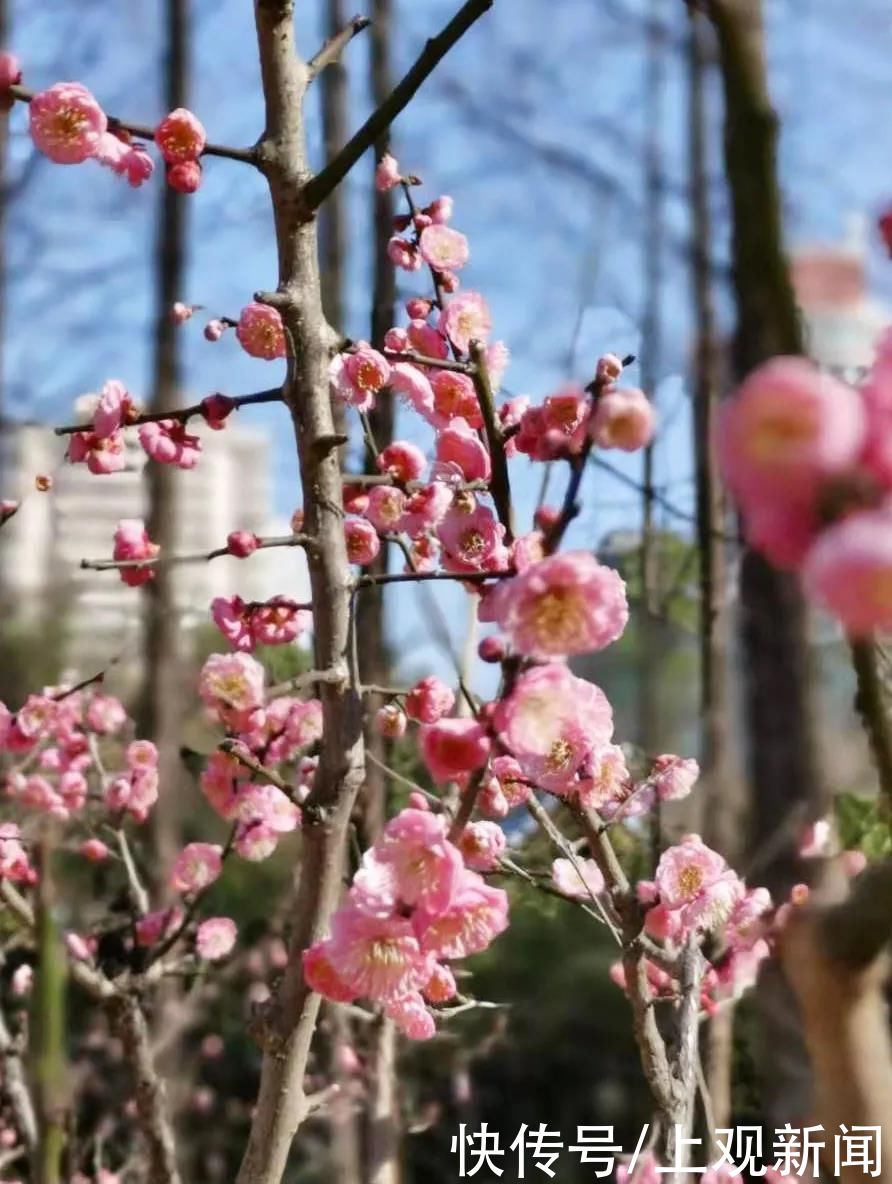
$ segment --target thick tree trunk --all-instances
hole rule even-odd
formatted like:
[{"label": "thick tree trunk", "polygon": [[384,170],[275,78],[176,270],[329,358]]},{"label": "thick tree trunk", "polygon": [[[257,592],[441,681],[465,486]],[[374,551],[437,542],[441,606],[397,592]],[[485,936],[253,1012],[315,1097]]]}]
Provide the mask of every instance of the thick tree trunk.
[{"label": "thick tree trunk", "polygon": [[[398,1039],[393,1022],[383,1017],[373,1030],[364,1176],[366,1184],[399,1184],[399,1114],[396,1081],[396,1051]],[[370,326],[372,343],[380,347],[385,333],[395,322],[396,283],[394,268],[387,255],[386,245],[393,231],[394,204],[392,191],[380,193],[373,187],[373,295]],[[364,593],[358,605],[357,619],[360,669],[363,681],[386,686],[390,681],[391,664],[386,633],[383,588],[371,588]],[[385,100],[393,85],[391,54],[393,31],[392,0],[373,0],[370,36],[372,97],[376,107]],[[362,798],[362,827],[367,844],[380,833],[387,815],[388,778],[378,763],[369,762]],[[383,392],[368,417],[372,438],[380,450],[393,440],[396,408],[390,390]],[[366,728],[366,745],[377,761],[387,761],[387,743],[372,725]],[[388,565],[388,547],[384,546],[371,567],[374,572],[386,573]],[[375,163],[389,150],[389,133],[375,144]],[[377,472],[371,449],[366,450],[366,471]],[[372,709],[368,720],[373,724]]]},{"label": "thick tree trunk", "polygon": [[[156,569],[155,578],[144,586],[144,679],[140,718],[140,734],[152,740],[159,749],[160,799],[150,819],[155,852],[153,879],[158,887],[166,882],[166,872],[177,849],[177,785],[182,774],[179,755],[183,707],[182,651],[175,595],[175,568],[162,565]],[[187,246],[186,197],[163,184],[155,248],[156,316],[151,410],[160,411],[177,405],[181,397],[181,362],[178,330],[170,317],[171,304],[182,298]],[[189,45],[189,0],[165,0],[166,59],[165,103],[168,110],[188,105]],[[176,470],[171,466],[148,462],[146,469],[149,509],[147,526],[150,537],[169,555],[176,545]]]},{"label": "thick tree trunk", "polygon": [[337,340],[322,311],[315,222],[305,205],[301,188],[309,176],[302,108],[309,72],[295,51],[293,0],[256,0],[255,9],[266,110],[266,126],[258,157],[270,187],[279,259],[279,284],[275,299],[289,333],[291,352],[284,392],[293,419],[299,455],[306,532],[314,541],[307,554],[314,609],[315,668],[343,673],[343,680],[320,684],[324,726],[313,793],[305,806],[301,868],[294,910],[289,962],[263,1031],[264,1059],[255,1120],[238,1177],[239,1184],[278,1184],[284,1171],[293,1137],[310,1108],[303,1079],[321,1001],[302,978],[301,952],[323,936],[340,895],[347,833],[354,801],[364,775],[361,704],[354,672],[349,669],[351,580],[342,519],[342,480],[328,386],[328,368]]}]

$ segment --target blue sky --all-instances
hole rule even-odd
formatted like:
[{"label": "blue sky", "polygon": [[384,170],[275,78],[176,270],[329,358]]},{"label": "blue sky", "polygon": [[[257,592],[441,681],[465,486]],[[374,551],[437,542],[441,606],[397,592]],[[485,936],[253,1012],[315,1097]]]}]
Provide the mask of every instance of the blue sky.
[{"label": "blue sky", "polygon": [[[395,152],[426,181],[425,196],[448,192],[455,198],[455,225],[469,235],[473,254],[463,282],[485,294],[514,359],[504,384],[509,391],[543,397],[569,377],[587,378],[600,351],[640,352],[642,249],[643,38],[640,17],[650,0],[497,0],[493,10],[469,33],[394,128]],[[13,159],[29,178],[10,220],[8,314],[4,363],[7,412],[18,418],[65,419],[73,398],[114,375],[142,393],[148,380],[152,312],[151,252],[158,183],[133,191],[92,164],[66,169],[29,161],[24,110],[12,114]],[[892,16],[885,1],[767,0],[773,89],[783,120],[782,165],[790,240],[835,240],[853,210],[874,214],[892,195],[892,171],[879,130],[892,124]],[[151,124],[162,112],[159,89],[161,3],[57,0],[40,6],[13,2],[13,45],[24,61],[26,82],[37,90],[59,79],[80,78],[114,113]],[[690,328],[686,256],[684,16],[680,0],[659,6],[668,23],[667,83],[660,123],[667,187],[660,404],[666,426],[657,455],[657,478],[680,506],[691,505],[689,430],[684,380]],[[192,244],[186,299],[234,315],[256,289],[273,285],[277,268],[263,180],[244,166],[211,159],[202,188],[191,202]],[[193,106],[216,141],[250,143],[262,124],[251,6],[243,0],[221,0],[210,7],[196,5]],[[248,392],[279,380],[278,365],[250,360],[230,337],[215,346],[205,344],[197,320],[184,329],[188,395]],[[368,321],[368,201],[372,162],[366,157],[347,181],[353,235],[347,333],[363,336]],[[635,495],[604,474],[592,475],[571,542],[590,547],[607,529],[636,522]],[[400,1],[396,26],[396,56],[403,68],[456,8],[457,0]],[[301,500],[286,414],[272,407],[251,414],[276,440],[275,480],[278,509],[286,514]],[[395,602],[414,664],[423,667],[430,657],[425,617],[408,590]],[[718,266],[726,262],[726,204],[720,184],[720,106],[713,86],[713,161]],[[367,112],[367,46],[361,37],[348,50],[354,123]],[[299,42],[306,53],[318,46],[314,4],[300,4]],[[531,507],[540,476],[517,466],[521,521]],[[891,271],[876,248],[870,265],[878,294],[892,297]],[[447,617],[462,630],[461,593],[443,592]],[[310,113],[311,148],[319,154],[318,120]],[[719,293],[726,325],[731,325],[727,292]],[[419,276],[407,276],[406,294],[419,291]],[[637,458],[618,463],[637,477]]]}]

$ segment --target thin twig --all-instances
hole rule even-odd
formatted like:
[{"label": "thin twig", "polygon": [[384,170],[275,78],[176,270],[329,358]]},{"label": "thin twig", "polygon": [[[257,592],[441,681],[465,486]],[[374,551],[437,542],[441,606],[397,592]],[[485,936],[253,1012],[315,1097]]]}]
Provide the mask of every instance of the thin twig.
[{"label": "thin twig", "polygon": [[353,38],[367,28],[371,23],[370,19],[356,14],[343,29],[328,39],[318,52],[307,62],[307,69],[309,81],[313,80],[326,68],[339,60],[344,50]]},{"label": "thin twig", "polygon": [[415,583],[435,581],[454,581],[470,583],[482,583],[487,581],[513,577],[517,573],[512,569],[493,571],[458,573],[440,571],[436,572],[421,572],[417,571],[397,573],[385,573],[373,575],[369,573],[361,575],[355,583],[358,588],[368,587],[391,583]]},{"label": "thin twig", "polygon": [[474,384],[483,419],[492,468],[491,492],[499,519],[505,531],[505,543],[510,546],[514,538],[513,516],[509,475],[504,440],[496,414],[494,395],[487,366],[485,348],[479,340],[470,342],[470,353],[475,365]]},{"label": "thin twig", "polygon": [[[231,550],[225,546],[206,552],[166,556],[162,554],[147,559],[124,560],[104,559],[96,560],[82,559],[79,566],[83,570],[102,571],[153,568],[186,565],[196,563],[208,562],[217,558],[234,557]],[[257,542],[256,550],[296,547],[308,549],[314,545],[314,541],[308,536],[303,534],[260,538]]]},{"label": "thin twig", "polygon": [[[208,403],[204,400],[184,408],[174,408],[164,411],[138,414],[121,425],[126,428],[153,422],[169,420],[185,423],[191,418],[203,414]],[[233,409],[256,405],[283,402],[282,388],[278,387],[242,396],[232,396],[231,401]],[[61,436],[90,431],[91,424],[87,422],[55,428],[54,435]]]},{"label": "thin twig", "polygon": [[438,35],[430,39],[416,61],[385,102],[378,107],[344,147],[322,170],[305,185],[303,192],[304,205],[310,210],[316,209],[343,179],[361,157],[387,130],[443,58],[473,24],[492,7],[494,0],[468,0]]}]

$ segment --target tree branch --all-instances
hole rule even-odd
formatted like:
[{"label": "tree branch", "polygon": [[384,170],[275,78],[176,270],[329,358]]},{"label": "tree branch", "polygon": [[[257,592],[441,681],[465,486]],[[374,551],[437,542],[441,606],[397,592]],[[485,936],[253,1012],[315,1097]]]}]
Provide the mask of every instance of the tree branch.
[{"label": "tree branch", "polygon": [[443,58],[473,24],[493,6],[494,0],[468,0],[438,35],[429,40],[419,57],[385,102],[379,106],[334,159],[303,187],[303,201],[306,208],[311,211],[319,207],[365,152],[382,136]]},{"label": "tree branch", "polygon": [[[127,421],[122,427],[131,427],[164,420],[173,420],[185,424],[190,418],[203,414],[206,404],[205,400],[185,408],[175,408],[165,411],[140,414]],[[278,387],[247,395],[230,397],[233,409],[253,405],[264,404],[284,401],[282,388]],[[60,436],[90,431],[90,422],[54,428],[54,434]]]},{"label": "tree branch", "polygon": [[371,22],[369,18],[357,15],[339,32],[327,40],[322,47],[307,64],[308,81],[312,82],[325,68],[338,61],[341,55],[351,40],[369,26]]},{"label": "tree branch", "polygon": [[470,352],[474,365],[473,380],[484,423],[486,437],[490,454],[492,471],[491,490],[499,519],[505,531],[505,543],[510,546],[514,538],[513,517],[510,484],[504,440],[496,415],[494,395],[487,366],[485,349],[481,342],[475,340],[470,343]]},{"label": "tree branch", "polygon": [[[208,552],[166,556],[162,554],[147,559],[129,560],[118,560],[108,559],[94,560],[82,559],[79,566],[83,570],[103,571],[112,570],[126,570],[174,566],[210,561],[217,558],[229,557],[233,558],[233,552],[227,547],[220,547]],[[314,542],[305,533],[286,536],[272,536],[258,539],[257,550],[274,548],[293,547],[311,548]]]},{"label": "tree branch", "polygon": [[[229,159],[257,166],[256,148],[240,148],[208,143],[201,154]],[[107,115],[109,131],[121,130],[148,142],[154,143],[155,128],[122,120],[115,116]],[[13,85],[5,92],[18,101],[29,104],[36,93],[19,85]]]}]

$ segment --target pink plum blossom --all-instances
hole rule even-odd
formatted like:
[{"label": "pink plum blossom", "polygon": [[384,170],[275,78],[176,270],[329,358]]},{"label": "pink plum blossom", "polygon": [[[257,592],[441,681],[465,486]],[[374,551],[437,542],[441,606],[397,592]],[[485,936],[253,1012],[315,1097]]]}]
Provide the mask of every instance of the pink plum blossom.
[{"label": "pink plum blossom", "polygon": [[388,485],[377,485],[369,491],[365,515],[378,532],[385,533],[397,531],[405,509],[406,495],[399,487]]},{"label": "pink plum blossom", "polygon": [[429,725],[423,725],[420,732],[420,744],[423,758],[434,781],[439,784],[453,780],[462,774],[473,772],[484,766],[490,751],[490,741],[485,730],[476,720],[448,718]]},{"label": "pink plum blossom", "polygon": [[229,955],[234,947],[237,935],[237,929],[234,921],[227,917],[213,917],[205,920],[198,927],[196,935],[196,951],[202,959],[214,961],[224,958]]},{"label": "pink plum blossom", "polygon": [[338,910],[333,917],[331,939],[327,947],[327,956],[339,979],[356,995],[378,1000],[390,1000],[418,989],[429,979],[430,969],[410,922],[401,917],[373,917],[347,905]]},{"label": "pink plum blossom", "polygon": [[602,691],[592,683],[577,678],[563,665],[549,664],[526,671],[519,676],[510,695],[497,704],[494,721],[501,740],[518,762],[526,777],[535,784],[557,792],[568,792],[587,758],[596,750],[610,741],[613,729],[612,709]]},{"label": "pink plum blossom", "polygon": [[628,606],[624,581],[616,571],[599,563],[589,552],[573,551],[554,555],[531,565],[511,580],[505,581],[498,588],[497,595],[488,602],[494,618],[517,652],[538,659],[556,658],[603,649],[621,636],[628,620]]},{"label": "pink plum blossom", "polygon": [[278,310],[268,305],[257,302],[251,302],[242,309],[236,328],[236,335],[245,352],[254,357],[266,360],[272,360],[285,357],[286,352],[284,328],[281,316]]},{"label": "pink plum blossom", "polygon": [[655,879],[661,902],[668,908],[679,913],[681,922],[686,929],[711,930],[726,921],[743,893],[741,882],[722,857],[704,845],[698,835],[688,835],[678,844],[667,849],[660,858]]},{"label": "pink plum blossom", "polygon": [[122,383],[116,380],[109,380],[104,385],[97,401],[93,416],[93,434],[100,439],[105,439],[111,436],[124,426],[133,407],[133,399]]},{"label": "pink plum blossom", "polygon": [[385,1002],[384,1011],[387,1016],[394,1021],[398,1029],[411,1040],[420,1041],[432,1038],[436,1032],[436,1025],[433,1017],[425,1005],[424,1000],[418,992],[413,992]]},{"label": "pink plum blossom", "polygon": [[184,914],[181,908],[175,906],[148,913],[137,921],[135,928],[136,944],[141,947],[149,947],[158,943],[178,929],[184,920]]},{"label": "pink plum blossom", "polygon": [[430,420],[434,412],[434,394],[431,383],[424,373],[415,366],[406,362],[396,362],[390,368],[389,384],[393,391],[409,406],[426,419]]},{"label": "pink plum blossom", "polygon": [[802,573],[804,590],[809,597],[839,620],[851,637],[866,637],[877,631],[888,631],[892,626],[892,503],[888,502],[881,507],[852,514],[824,530],[807,554]]},{"label": "pink plum blossom", "polygon": [[474,872],[466,871],[461,880],[449,908],[434,916],[419,909],[412,918],[422,949],[440,959],[463,958],[486,949],[496,937],[508,927],[508,895],[503,890],[489,886]]},{"label": "pink plum blossom", "polygon": [[202,447],[200,438],[188,432],[185,424],[176,420],[166,419],[142,424],[139,428],[138,433],[140,443],[147,455],[158,463],[171,464],[183,469],[193,469],[198,462]]},{"label": "pink plum blossom", "polygon": [[362,566],[370,564],[376,557],[380,550],[380,539],[373,525],[369,522],[362,519],[350,519],[345,522],[344,527],[348,562]]},{"label": "pink plum blossom", "polygon": [[195,161],[204,150],[207,138],[204,127],[192,112],[184,108],[178,108],[168,113],[155,130],[155,141],[165,161],[171,165],[181,161]]},{"label": "pink plum blossom", "polygon": [[491,316],[485,300],[479,293],[468,291],[450,300],[441,314],[438,327],[457,349],[466,353],[472,340],[486,341],[492,326]]},{"label": "pink plum blossom", "polygon": [[110,735],[119,731],[127,721],[126,711],[120,701],[112,696],[103,694],[97,694],[92,697],[87,707],[86,716],[86,723],[91,730],[102,735]]},{"label": "pink plum blossom", "polygon": [[455,695],[452,689],[435,675],[429,675],[417,682],[405,697],[405,713],[412,719],[421,723],[430,724],[437,722],[451,711],[455,703]]},{"label": "pink plum blossom", "polygon": [[180,301],[175,301],[171,307],[170,312],[170,317],[172,322],[177,325],[183,324],[191,318],[195,312],[195,308]]},{"label": "pink plum blossom", "polygon": [[122,471],[126,466],[126,455],[124,438],[121,432],[115,432],[107,437],[99,437],[92,431],[74,432],[70,439],[66,458],[72,463],[85,462],[89,471],[95,475],[103,475]]},{"label": "pink plum blossom", "polygon": [[776,357],[763,364],[746,379],[734,396],[721,405],[716,444],[725,481],[745,507],[768,498],[811,497],[820,482],[845,471],[856,461],[865,437],[865,414],[857,391],[824,373],[806,358]]},{"label": "pink plum blossom", "polygon": [[[160,547],[149,539],[144,523],[137,519],[124,519],[119,522],[114,535],[113,557],[115,561],[126,562],[141,562],[155,559],[160,551]],[[119,573],[123,582],[132,587],[136,587],[153,579],[155,574],[154,568],[150,563],[145,566],[122,567]]]},{"label": "pink plum blossom", "polygon": [[386,704],[377,711],[375,718],[376,728],[381,735],[389,739],[398,739],[405,734],[407,726],[407,718],[404,712],[395,704]]},{"label": "pink plum blossom", "polygon": [[422,257],[415,244],[399,235],[393,235],[388,242],[386,250],[389,260],[397,267],[410,272],[419,270],[422,265]]},{"label": "pink plum blossom", "polygon": [[368,410],[374,406],[376,396],[388,383],[391,377],[391,367],[386,358],[366,342],[360,341],[353,352],[339,354],[332,360],[329,371],[329,378],[332,392],[361,411]]},{"label": "pink plum blossom", "polygon": [[442,565],[445,569],[456,572],[470,572],[484,570],[500,570],[508,567],[508,553],[503,543],[504,528],[488,506],[477,505],[471,512],[455,509],[446,514],[437,527],[437,536],[443,547]]},{"label": "pink plum blossom", "polygon": [[474,821],[467,823],[458,840],[458,845],[467,867],[478,872],[490,871],[497,868],[506,848],[505,832],[493,821]]},{"label": "pink plum blossom", "polygon": [[171,886],[177,892],[190,893],[199,891],[209,886],[219,877],[222,869],[222,850],[219,845],[200,842],[188,844],[179,854],[174,863],[171,876]]},{"label": "pink plum blossom", "polygon": [[491,465],[489,452],[466,420],[459,418],[451,420],[438,434],[436,446],[436,458],[441,464],[454,465],[465,481],[488,480],[491,474]]},{"label": "pink plum blossom", "polygon": [[168,185],[178,192],[185,194],[191,194],[197,191],[201,184],[202,178],[202,167],[198,160],[188,160],[177,162],[168,166],[166,176]]},{"label": "pink plum blossom", "polygon": [[35,146],[57,164],[79,164],[96,154],[101,138],[107,129],[107,117],[94,97],[82,84],[74,82],[60,82],[34,96],[29,105],[29,130]]},{"label": "pink plum blossom", "polygon": [[90,862],[96,863],[105,861],[110,854],[108,846],[100,840],[95,838],[91,838],[83,842],[79,847],[80,854]]},{"label": "pink plum blossom", "polygon": [[684,758],[670,754],[663,754],[655,759],[649,778],[660,800],[665,801],[680,800],[688,796],[700,776],[700,769],[697,761],[690,758]]},{"label": "pink plum blossom", "polygon": [[575,859],[575,862],[565,858],[560,858],[553,861],[551,872],[553,884],[557,891],[571,899],[585,901],[603,892],[605,884],[603,875],[594,860]]},{"label": "pink plum blossom", "polygon": [[382,450],[376,459],[376,466],[380,472],[387,474],[395,481],[406,483],[420,478],[426,468],[427,460],[422,450],[408,441],[394,441]]},{"label": "pink plum blossom", "polygon": [[473,383],[469,376],[455,371],[440,370],[434,372],[430,379],[434,397],[435,427],[446,427],[453,419],[462,419],[475,429],[482,427],[483,422],[477,394]]},{"label": "pink plum blossom", "polygon": [[241,530],[231,532],[227,537],[227,549],[230,554],[238,558],[247,558],[257,550],[259,545],[259,539],[253,532]]},{"label": "pink plum blossom", "polygon": [[19,84],[22,78],[22,69],[20,60],[15,53],[3,50],[0,54],[0,90],[6,90],[11,86]]},{"label": "pink plum blossom", "polygon": [[256,660],[246,654],[212,654],[206,661],[199,677],[199,692],[202,699],[208,706],[223,713],[235,712],[240,718],[250,714],[263,706],[265,674],[264,669]]},{"label": "pink plum blossom", "polygon": [[467,263],[469,256],[468,240],[465,235],[441,223],[433,223],[422,231],[419,238],[419,247],[422,257],[429,266],[439,271],[460,269]]},{"label": "pink plum blossom", "polygon": [[595,441],[599,447],[606,449],[613,448],[628,452],[636,451],[647,446],[652,440],[656,425],[653,405],[642,390],[634,388],[608,390],[597,399],[591,426]]},{"label": "pink plum blossom", "polygon": [[375,181],[376,189],[380,192],[384,192],[398,186],[401,181],[398,161],[391,154],[385,153],[377,164],[375,175]]}]

